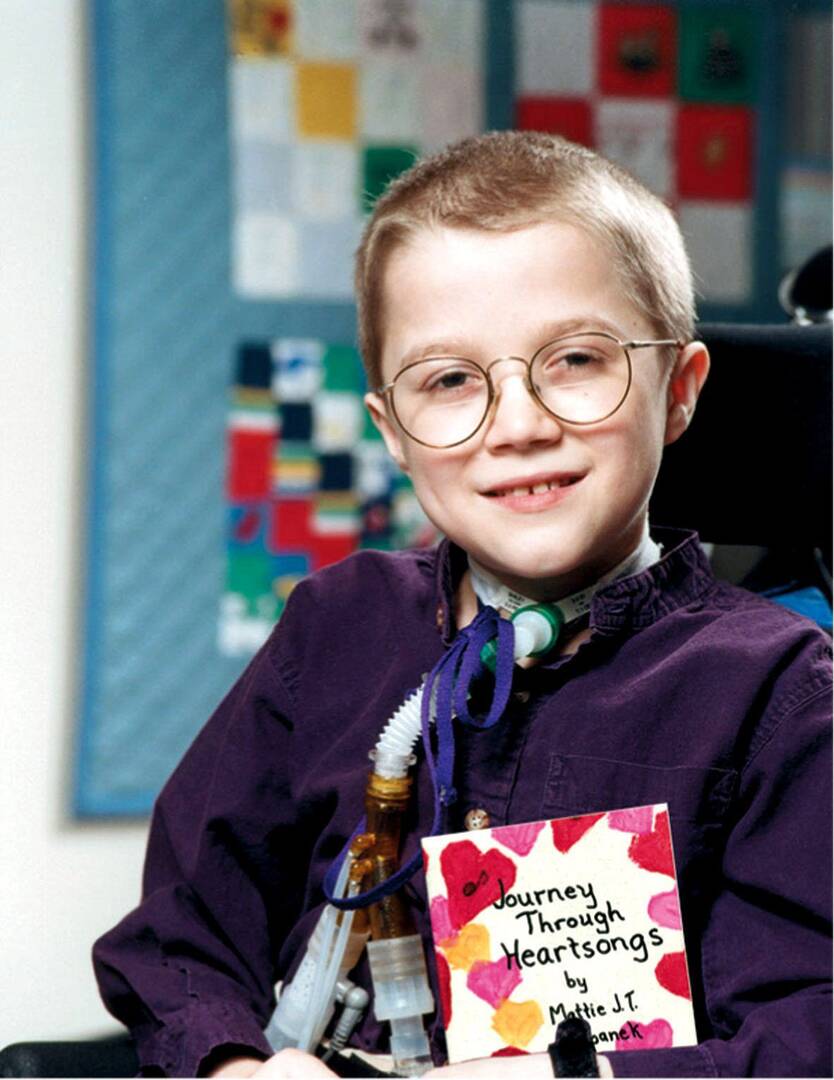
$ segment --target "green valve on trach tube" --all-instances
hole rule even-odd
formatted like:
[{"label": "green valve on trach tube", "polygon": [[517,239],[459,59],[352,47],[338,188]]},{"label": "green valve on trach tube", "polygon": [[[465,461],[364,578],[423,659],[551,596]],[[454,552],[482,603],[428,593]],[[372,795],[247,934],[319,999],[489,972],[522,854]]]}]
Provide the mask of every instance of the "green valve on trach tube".
[{"label": "green valve on trach tube", "polygon": [[[564,614],[558,605],[534,605],[520,607],[511,616],[515,634],[513,651],[515,660],[525,657],[534,657],[546,655],[556,644],[565,621]],[[495,673],[497,648],[496,639],[492,639],[481,649],[480,660],[491,672]]]}]

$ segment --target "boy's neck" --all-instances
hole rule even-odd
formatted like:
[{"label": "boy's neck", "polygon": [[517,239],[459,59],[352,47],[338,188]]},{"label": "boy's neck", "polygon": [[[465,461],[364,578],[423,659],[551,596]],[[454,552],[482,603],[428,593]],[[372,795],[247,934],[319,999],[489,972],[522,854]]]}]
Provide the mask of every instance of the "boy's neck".
[{"label": "boy's neck", "polygon": [[[557,582],[501,576],[490,575],[501,584],[532,601],[543,603],[556,603],[615,577],[630,575],[646,568],[660,558],[660,548],[650,539],[647,522],[639,542],[622,560],[612,566],[583,567],[581,572],[560,578]],[[467,568],[462,578],[455,597],[456,624],[460,630],[468,624],[477,616],[478,600],[473,587],[471,569]],[[560,651],[571,652],[590,634],[590,630],[583,630]],[[479,572],[483,575],[483,568],[475,564]]]}]

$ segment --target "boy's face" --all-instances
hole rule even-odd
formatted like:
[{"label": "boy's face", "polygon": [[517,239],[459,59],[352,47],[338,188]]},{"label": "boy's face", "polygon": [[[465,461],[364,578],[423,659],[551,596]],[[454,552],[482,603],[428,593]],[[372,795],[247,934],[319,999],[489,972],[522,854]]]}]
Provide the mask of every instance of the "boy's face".
[{"label": "boy's face", "polygon": [[[584,427],[561,422],[542,409],[527,391],[523,364],[508,360],[492,368],[497,397],[487,421],[472,439],[449,449],[430,449],[411,440],[398,426],[380,395],[372,393],[365,399],[393,457],[410,476],[422,506],[434,524],[504,582],[531,597],[557,596],[593,581],[628,555],[639,543],[663,446],[684,431],[709,363],[703,346],[691,345],[680,352],[673,371],[656,347],[632,352],[633,381],[625,402],[609,419]],[[382,373],[387,384],[404,364],[425,355],[465,355],[485,367],[498,357],[531,357],[543,344],[573,329],[610,331],[622,341],[660,337],[625,296],[606,249],[577,226],[547,223],[504,234],[446,228],[422,231],[406,246],[392,253],[385,275]],[[552,480],[561,484],[539,494],[519,494],[520,489]]]}]

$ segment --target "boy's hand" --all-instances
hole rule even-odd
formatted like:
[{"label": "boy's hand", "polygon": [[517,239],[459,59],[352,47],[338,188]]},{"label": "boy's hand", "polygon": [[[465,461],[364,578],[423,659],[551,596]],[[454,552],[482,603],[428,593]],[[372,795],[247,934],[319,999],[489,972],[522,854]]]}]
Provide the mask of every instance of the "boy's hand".
[{"label": "boy's hand", "polygon": [[258,1080],[268,1080],[273,1077],[277,1080],[304,1080],[320,1077],[333,1077],[337,1075],[317,1058],[305,1052],[292,1048],[288,1048],[278,1052],[265,1061],[248,1057],[239,1057],[228,1059],[209,1074],[213,1077],[254,1077]]},{"label": "boy's hand", "polygon": [[[553,1070],[549,1055],[544,1053],[509,1057],[494,1057],[435,1068],[424,1074],[423,1080],[472,1080],[547,1080],[553,1077]],[[599,1077],[612,1078],[614,1074],[611,1065],[604,1056],[597,1056]]]}]

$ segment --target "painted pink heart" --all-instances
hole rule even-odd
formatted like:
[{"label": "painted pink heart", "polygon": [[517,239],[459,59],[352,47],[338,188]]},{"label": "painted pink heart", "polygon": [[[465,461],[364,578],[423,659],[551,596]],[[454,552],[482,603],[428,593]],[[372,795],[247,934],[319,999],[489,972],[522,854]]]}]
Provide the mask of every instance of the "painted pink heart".
[{"label": "painted pink heart", "polygon": [[687,970],[685,953],[681,952],[665,954],[655,967],[655,973],[658,983],[670,992],[678,996],[691,999],[691,993]]},{"label": "painted pink heart", "polygon": [[495,1008],[501,1004],[522,981],[519,966],[514,960],[508,968],[507,960],[503,957],[494,962],[475,961],[467,976],[467,987],[477,996]]},{"label": "painted pink heart", "polygon": [[653,815],[653,806],[645,806],[608,812],[608,821],[609,827],[617,830],[639,834],[650,833],[652,829]]},{"label": "painted pink heart", "polygon": [[447,889],[449,914],[453,928],[459,929],[474,918],[483,910],[500,898],[502,885],[505,893],[511,889],[516,880],[516,867],[512,860],[494,848],[482,853],[472,841],[465,840],[450,843],[444,848],[440,858],[441,870]]},{"label": "painted pink heart", "polygon": [[560,852],[565,853],[572,848],[591,827],[604,816],[603,812],[556,820],[551,822],[551,827],[554,845]]},{"label": "painted pink heart", "polygon": [[492,829],[492,838],[520,856],[527,856],[534,846],[539,834],[544,827],[545,821],[525,824],[498,827]]},{"label": "painted pink heart", "polygon": [[664,811],[657,815],[653,831],[644,835],[635,835],[631,840],[628,851],[629,858],[637,865],[646,870],[665,874],[674,877],[675,871],[669,826],[668,812]]},{"label": "painted pink heart", "polygon": [[638,1028],[641,1038],[631,1037],[624,1039],[616,1039],[616,1051],[660,1049],[671,1047],[673,1043],[673,1030],[669,1022],[664,1019],[658,1018],[647,1024],[643,1022],[632,1022],[627,1026],[630,1032],[631,1027]]},{"label": "painted pink heart", "polygon": [[437,895],[431,900],[430,915],[434,939],[438,944],[451,939],[457,936],[457,931],[452,924],[448,907],[448,901],[445,896]]},{"label": "painted pink heart", "polygon": [[682,923],[677,891],[673,888],[671,891],[657,894],[650,899],[648,906],[648,913],[650,918],[659,925],[671,929],[681,929]]}]

